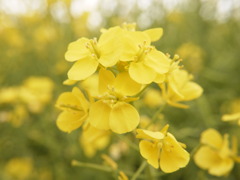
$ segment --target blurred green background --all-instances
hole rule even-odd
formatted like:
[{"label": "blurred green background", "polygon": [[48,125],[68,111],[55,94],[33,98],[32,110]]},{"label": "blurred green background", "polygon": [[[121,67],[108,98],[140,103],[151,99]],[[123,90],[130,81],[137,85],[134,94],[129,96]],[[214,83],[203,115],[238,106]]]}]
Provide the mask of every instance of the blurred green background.
[{"label": "blurred green background", "polygon": [[[70,162],[75,159],[85,162],[102,163],[101,157],[86,158],[79,143],[80,129],[69,134],[63,133],[56,127],[55,122],[59,112],[54,105],[59,94],[65,91],[70,91],[71,87],[65,86],[61,83],[67,78],[67,72],[71,65],[63,59],[69,43],[81,37],[93,38],[99,36],[101,28],[107,28],[127,22],[136,22],[139,30],[157,27],[161,27],[165,30],[162,39],[153,44],[161,51],[172,55],[179,54],[183,59],[184,67],[195,76],[195,81],[203,87],[205,93],[197,100],[189,103],[192,107],[183,110],[171,107],[167,107],[163,112],[165,119],[170,125],[170,130],[180,141],[186,143],[190,153],[198,143],[201,132],[207,128],[212,127],[218,129],[222,133],[228,133],[236,136],[240,139],[239,127],[234,124],[222,122],[221,118],[222,114],[240,111],[240,1],[235,0],[100,0],[0,0],[0,136],[0,179],[5,180],[25,179],[30,180],[37,179],[41,180],[92,179],[112,179],[111,174],[86,168],[72,167]],[[234,169],[228,177],[217,178],[209,175],[204,171],[199,169],[192,160],[187,167],[174,173],[164,175],[160,179],[225,179],[234,180],[240,179],[239,165],[235,165]],[[141,160],[140,155],[130,151],[122,155],[121,159],[117,160],[121,169],[133,171],[137,169]],[[40,92],[44,97],[35,97],[35,88],[42,85]],[[99,155],[104,152],[108,154],[108,150],[96,153]],[[31,97],[27,96],[28,92],[32,93]],[[116,142],[115,136],[111,142]],[[20,167],[21,173],[17,172]]]}]

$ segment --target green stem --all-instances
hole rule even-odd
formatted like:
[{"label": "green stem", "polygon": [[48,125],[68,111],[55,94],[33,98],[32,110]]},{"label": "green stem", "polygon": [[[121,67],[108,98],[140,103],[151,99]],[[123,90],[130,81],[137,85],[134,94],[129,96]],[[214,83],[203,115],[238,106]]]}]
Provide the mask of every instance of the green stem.
[{"label": "green stem", "polygon": [[115,135],[130,146],[130,147],[139,152],[139,150],[138,146],[125,137],[121,135],[117,134]]},{"label": "green stem", "polygon": [[150,85],[146,85],[139,93],[134,96],[134,97],[138,97],[142,95],[148,87]]},{"label": "green stem", "polygon": [[147,170],[147,175],[149,180],[154,180],[155,179],[151,169],[150,165],[148,165]]},{"label": "green stem", "polygon": [[194,155],[201,146],[201,144],[199,144],[191,151],[190,156],[191,157],[195,156]]},{"label": "green stem", "polygon": [[153,116],[151,121],[146,127],[146,129],[152,124],[156,122],[158,118],[158,115],[163,111],[166,106],[166,104],[163,104],[157,111]]},{"label": "green stem", "polygon": [[145,168],[147,165],[147,161],[144,161],[138,169],[134,174],[131,179],[132,180],[136,180],[141,173]]},{"label": "green stem", "polygon": [[71,165],[72,163],[72,166],[84,167],[98,170],[106,172],[112,172],[113,170],[112,168],[101,165],[94,164],[92,163],[88,163],[80,162],[76,160],[72,160]]}]

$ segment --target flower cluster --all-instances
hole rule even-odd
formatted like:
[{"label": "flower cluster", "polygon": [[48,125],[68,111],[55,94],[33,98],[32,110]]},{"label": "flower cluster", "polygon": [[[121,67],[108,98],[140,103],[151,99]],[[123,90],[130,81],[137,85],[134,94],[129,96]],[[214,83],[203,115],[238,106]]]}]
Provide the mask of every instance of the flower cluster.
[{"label": "flower cluster", "polygon": [[[118,26],[107,29],[102,29],[100,37],[91,39],[85,38],[81,38],[69,44],[67,51],[65,55],[66,60],[74,63],[67,73],[68,79],[63,83],[66,85],[73,85],[77,83],[78,87],[74,87],[72,92],[65,92],[60,95],[57,101],[56,106],[62,111],[57,120],[57,125],[63,132],[70,132],[78,128],[83,125],[83,131],[80,141],[84,148],[85,153],[89,156],[95,155],[96,150],[104,148],[109,141],[110,132],[121,134],[136,130],[140,121],[140,116],[138,108],[133,104],[140,99],[144,91],[154,83],[159,87],[151,90],[155,93],[147,97],[154,100],[153,106],[159,106],[166,104],[184,109],[188,106],[180,102],[196,99],[204,92],[201,87],[192,81],[192,76],[178,64],[182,61],[177,54],[173,58],[159,50],[151,43],[160,39],[163,33],[162,28],[156,28],[143,31],[137,31],[134,24],[123,24],[123,27]],[[173,135],[167,132],[166,126],[161,132],[151,132],[147,130],[137,130],[137,138],[141,138],[140,147],[141,155],[155,168],[161,167],[164,172],[172,172],[187,165],[189,159],[189,155],[182,144],[177,142]],[[96,134],[89,138],[83,138],[91,134]],[[151,105],[151,100],[145,100]]]}]

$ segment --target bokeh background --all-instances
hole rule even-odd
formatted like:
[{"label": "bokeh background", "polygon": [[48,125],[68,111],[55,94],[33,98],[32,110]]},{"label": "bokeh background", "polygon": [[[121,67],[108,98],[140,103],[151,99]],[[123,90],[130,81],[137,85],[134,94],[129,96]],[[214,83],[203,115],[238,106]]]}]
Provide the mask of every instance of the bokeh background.
[{"label": "bokeh background", "polygon": [[[162,39],[154,44],[161,51],[172,55],[178,54],[182,57],[184,67],[195,76],[195,81],[203,87],[204,93],[199,99],[190,103],[190,109],[179,109],[168,106],[163,112],[165,121],[170,124],[170,131],[182,142],[186,143],[190,152],[198,143],[201,132],[210,127],[216,128],[222,133],[228,133],[236,136],[240,139],[240,129],[236,124],[221,122],[221,116],[225,113],[240,112],[240,0],[235,0],[33,0],[0,0],[0,180],[38,180],[112,179],[112,176],[107,173],[86,168],[72,167],[70,162],[75,159],[85,162],[102,163],[101,153],[109,153],[109,149],[98,152],[96,157],[89,158],[84,155],[83,148],[79,143],[80,129],[69,134],[61,132],[56,126],[55,122],[59,112],[55,107],[56,100],[61,92],[70,91],[71,87],[61,84],[67,77],[67,72],[71,65],[63,59],[69,43],[81,37],[93,38],[99,36],[101,28],[108,28],[112,26],[120,25],[125,22],[131,23],[136,21],[138,29],[143,30],[148,28],[163,27],[164,33]],[[234,180],[240,179],[239,164],[236,164],[233,170],[228,177],[217,178],[200,169],[191,161],[185,169],[160,177],[164,179],[225,179]],[[126,151],[117,162],[121,168],[133,171],[137,169],[141,160],[139,155],[130,151]],[[114,137],[111,142],[116,142]]]}]

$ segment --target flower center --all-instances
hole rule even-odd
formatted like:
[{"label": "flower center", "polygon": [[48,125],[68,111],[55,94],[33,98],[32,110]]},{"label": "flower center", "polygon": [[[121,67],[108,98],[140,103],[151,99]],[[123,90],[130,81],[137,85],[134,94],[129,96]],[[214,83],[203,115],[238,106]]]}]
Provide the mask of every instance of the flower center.
[{"label": "flower center", "polygon": [[88,40],[90,41],[85,44],[86,47],[90,52],[93,58],[98,59],[100,58],[100,51],[97,45],[97,39],[95,38],[90,40]]},{"label": "flower center", "polygon": [[104,95],[100,96],[101,100],[102,98],[104,102],[109,104],[112,105],[116,104],[119,101],[124,101],[127,97],[124,96],[117,92],[113,86],[109,85],[107,86],[108,90]]},{"label": "flower center", "polygon": [[138,45],[139,49],[138,53],[137,54],[134,58],[135,63],[136,62],[140,62],[144,60],[147,54],[151,52],[153,48],[152,46],[147,45],[147,41],[142,42],[144,43]]}]

